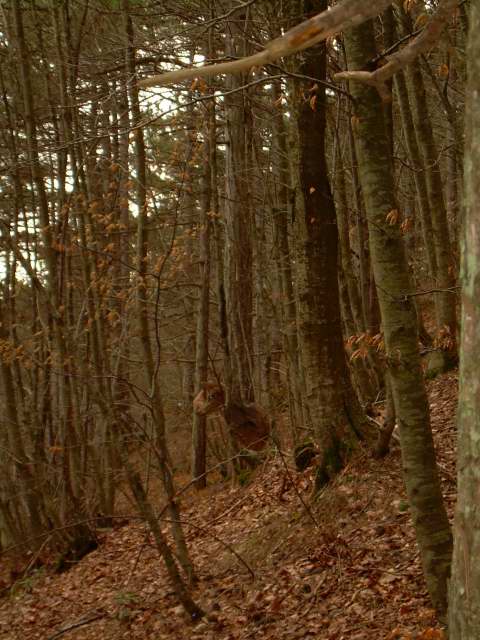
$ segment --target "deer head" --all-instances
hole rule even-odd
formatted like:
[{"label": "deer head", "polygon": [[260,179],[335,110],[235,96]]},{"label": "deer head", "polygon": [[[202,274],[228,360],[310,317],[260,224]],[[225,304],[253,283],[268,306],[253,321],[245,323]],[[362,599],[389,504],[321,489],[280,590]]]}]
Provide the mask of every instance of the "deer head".
[{"label": "deer head", "polygon": [[195,397],[193,401],[193,407],[195,412],[199,415],[207,415],[222,408],[225,402],[225,395],[222,387],[213,383],[206,383]]}]

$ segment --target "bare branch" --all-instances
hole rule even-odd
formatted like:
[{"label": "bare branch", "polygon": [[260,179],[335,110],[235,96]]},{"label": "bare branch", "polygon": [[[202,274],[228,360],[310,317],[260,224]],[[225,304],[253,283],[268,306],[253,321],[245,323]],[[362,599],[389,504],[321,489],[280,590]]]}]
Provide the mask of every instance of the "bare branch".
[{"label": "bare branch", "polygon": [[449,19],[459,4],[459,0],[441,0],[436,12],[433,14],[420,34],[400,51],[387,57],[388,63],[372,72],[364,71],[346,71],[335,74],[334,79],[338,81],[343,80],[354,80],[375,86],[383,100],[391,99],[390,91],[386,83],[395,73],[409,64],[418,56],[432,48],[438,40]]},{"label": "bare branch", "polygon": [[74,623],[64,626],[52,635],[49,636],[48,640],[55,640],[68,632],[89,624],[102,618],[106,615],[104,612],[95,612],[90,615],[85,616],[81,619]]},{"label": "bare branch", "polygon": [[286,34],[268,43],[264,50],[251,56],[234,61],[174,71],[158,75],[142,80],[138,83],[141,88],[168,84],[199,77],[207,77],[220,74],[229,73],[233,74],[244,72],[255,66],[263,66],[283,57],[287,56],[310,47],[346,29],[359,24],[381,13],[385,8],[391,4],[392,0],[378,0],[374,2],[367,0],[345,0],[332,8],[305,21],[286,32]]}]

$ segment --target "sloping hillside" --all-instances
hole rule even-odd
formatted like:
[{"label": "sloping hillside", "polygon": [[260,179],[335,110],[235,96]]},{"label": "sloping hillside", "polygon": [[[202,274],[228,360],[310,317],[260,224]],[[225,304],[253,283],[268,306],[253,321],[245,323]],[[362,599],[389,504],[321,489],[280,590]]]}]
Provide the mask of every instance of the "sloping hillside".
[{"label": "sloping hillside", "polygon": [[[67,573],[53,574],[43,571],[19,581],[14,590],[0,601],[0,638],[9,640],[52,639],[56,638],[110,640],[124,638],[236,640],[254,638],[314,638],[334,640],[442,638],[426,596],[401,478],[399,451],[396,447],[384,461],[373,461],[367,452],[361,453],[323,494],[315,505],[306,508],[310,487],[310,472],[294,474],[295,488],[288,479],[281,458],[265,465],[248,487],[233,489],[220,485],[185,498],[183,515],[191,549],[200,580],[195,590],[197,599],[209,614],[195,626],[186,620],[167,583],[163,566],[148,538],[144,525],[136,520],[104,535],[100,546]],[[430,383],[430,403],[444,491],[451,509],[453,505],[455,485],[454,463],[456,374],[449,374]]]}]

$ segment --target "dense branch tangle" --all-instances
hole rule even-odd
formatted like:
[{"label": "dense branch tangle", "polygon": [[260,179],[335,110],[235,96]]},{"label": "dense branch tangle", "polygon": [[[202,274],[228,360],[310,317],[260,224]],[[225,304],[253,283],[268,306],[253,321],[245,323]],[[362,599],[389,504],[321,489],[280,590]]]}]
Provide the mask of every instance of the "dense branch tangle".
[{"label": "dense branch tangle", "polygon": [[[139,87],[144,88],[170,84],[194,78],[204,78],[222,74],[235,74],[244,72],[255,67],[263,66],[308,48],[337,34],[378,15],[391,4],[393,0],[380,0],[376,2],[369,2],[365,0],[344,0],[328,10],[303,22],[290,30],[284,35],[268,43],[264,50],[251,56],[230,62],[190,68],[160,74],[139,81]],[[386,86],[386,81],[395,73],[435,44],[446,24],[458,5],[460,0],[441,0],[439,6],[422,31],[416,38],[399,52],[388,56],[387,63],[374,72],[362,71],[336,73],[336,80],[355,80],[374,85],[385,99],[389,99],[389,91]]]},{"label": "dense branch tangle", "polygon": [[265,65],[310,47],[335,35],[341,31],[378,15],[390,4],[392,0],[380,0],[374,4],[363,0],[345,0],[327,11],[313,17],[288,31],[285,35],[270,42],[263,51],[248,57],[235,61],[169,72],[142,80],[138,83],[141,88],[168,84],[198,77],[209,77],[213,75],[242,73],[254,67]]}]

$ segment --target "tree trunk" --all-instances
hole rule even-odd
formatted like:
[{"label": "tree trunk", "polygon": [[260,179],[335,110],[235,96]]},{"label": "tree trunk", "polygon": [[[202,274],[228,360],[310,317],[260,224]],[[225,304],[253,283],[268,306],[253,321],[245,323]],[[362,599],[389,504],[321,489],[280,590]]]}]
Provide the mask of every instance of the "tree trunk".
[{"label": "tree trunk", "polygon": [[424,172],[422,169],[422,160],[415,133],[414,125],[404,73],[403,71],[399,71],[394,78],[396,92],[401,115],[403,132],[406,146],[409,156],[409,161],[412,165],[419,209],[422,234],[429,267],[429,274],[434,284],[436,282],[437,272],[437,261],[434,246],[432,242],[433,232],[427,186]]},{"label": "tree trunk", "polygon": [[478,506],[478,491],[480,484],[480,397],[478,391],[478,364],[480,356],[480,308],[478,304],[480,292],[480,245],[478,233],[480,178],[480,111],[478,100],[480,89],[480,42],[478,35],[480,28],[480,4],[473,2],[470,11],[470,30],[467,49],[467,64],[468,76],[466,97],[465,216],[462,238],[462,264],[461,269],[462,291],[462,325],[460,351],[460,364],[458,460],[458,495],[454,526],[455,539],[449,597],[449,640],[477,640],[480,635],[480,565],[478,561],[480,549],[480,512]]},{"label": "tree trunk", "polygon": [[[246,134],[248,127],[248,120],[251,116],[247,90],[241,90],[225,97],[225,117],[226,121],[225,140],[226,145],[225,160],[226,187],[225,192],[225,222],[226,240],[225,263],[225,292],[228,333],[230,366],[225,370],[231,375],[231,379],[226,381],[226,401],[235,400],[246,402],[254,402],[253,373],[253,343],[252,328],[253,298],[252,257],[251,235],[253,231],[250,197],[248,154]],[[226,43],[226,55],[234,57],[245,55],[247,50],[249,21],[247,9],[234,12],[228,25]],[[246,74],[226,76],[226,90],[233,91],[246,83]]]},{"label": "tree trunk", "polygon": [[[207,107],[209,116],[205,138],[204,151],[205,167],[203,177],[203,193],[200,226],[200,294],[198,302],[196,334],[195,383],[195,395],[199,392],[202,385],[208,382],[209,321],[210,315],[209,311],[211,259],[210,244],[212,189],[211,160],[212,154],[211,145],[215,146],[215,139],[212,139],[212,121],[215,117],[214,99]],[[200,415],[194,411],[192,429],[192,477],[195,481],[196,488],[200,489],[206,487],[206,415]]]},{"label": "tree trunk", "polygon": [[[436,287],[442,291],[436,293],[437,331],[437,343],[442,357],[438,369],[443,370],[455,363],[457,354],[456,338],[457,326],[454,264],[450,241],[442,178],[439,165],[439,158],[430,118],[424,83],[419,61],[415,60],[407,68],[406,73],[413,110],[412,108],[418,145],[422,154],[429,199],[433,234],[432,238],[435,251],[437,274]],[[411,26],[410,16],[404,13],[401,18]]]},{"label": "tree trunk", "polygon": [[[280,288],[282,301],[283,341],[287,364],[287,382],[289,386],[289,403],[291,424],[295,442],[299,431],[305,424],[304,409],[302,401],[302,375],[300,365],[299,343],[297,329],[297,312],[293,279],[293,273],[288,234],[288,215],[292,206],[291,202],[293,191],[288,159],[287,130],[283,112],[279,107],[274,113],[273,149],[274,151],[272,159],[278,185],[273,211],[274,243],[279,273]],[[273,85],[273,99],[276,104],[282,98],[279,85],[276,81]]]},{"label": "tree trunk", "polygon": [[[300,310],[299,325],[302,343],[302,363],[305,371],[306,395],[315,439],[321,447],[322,455],[317,471],[316,488],[318,489],[335,476],[358,435],[359,405],[352,387],[346,364],[342,333],[338,283],[338,235],[334,204],[330,189],[325,154],[325,85],[310,82],[308,86],[298,84],[297,117],[299,152],[298,163],[301,203],[303,218],[299,223],[302,240],[303,267],[300,271],[301,281],[299,285]],[[311,77],[324,78],[326,70],[326,49],[323,43],[304,51],[299,73]],[[319,13],[328,7],[326,0],[306,0],[303,4],[303,14]]]},{"label": "tree trunk", "polygon": [[[449,524],[442,497],[436,464],[434,447],[430,425],[428,400],[423,379],[418,345],[417,320],[414,304],[408,296],[411,287],[402,236],[398,224],[389,224],[389,215],[397,209],[388,139],[385,128],[381,101],[375,89],[359,83],[351,83],[351,91],[355,101],[355,133],[360,174],[369,228],[370,249],[382,318],[386,352],[386,363],[390,378],[400,433],[405,481],[427,586],[434,606],[441,616],[446,613],[447,580],[450,568],[452,539]],[[375,56],[375,40],[372,21],[348,31],[345,38],[348,63],[351,70],[364,69]]]}]

